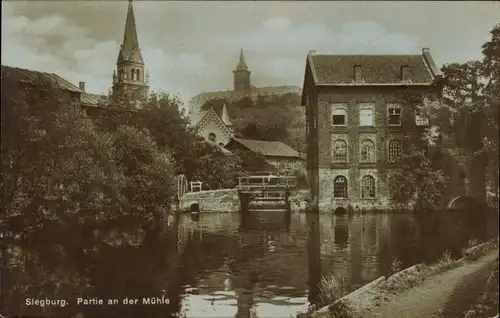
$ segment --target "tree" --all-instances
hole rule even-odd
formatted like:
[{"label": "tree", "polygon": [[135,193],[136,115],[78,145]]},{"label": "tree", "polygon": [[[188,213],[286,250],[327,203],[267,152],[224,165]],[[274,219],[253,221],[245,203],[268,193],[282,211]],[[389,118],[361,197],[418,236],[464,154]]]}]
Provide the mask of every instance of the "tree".
[{"label": "tree", "polygon": [[425,212],[433,209],[442,206],[443,196],[446,185],[446,179],[443,171],[440,167],[434,169],[428,154],[429,148],[436,145],[436,126],[422,127],[415,126],[415,114],[420,114],[428,118],[440,118],[438,115],[441,109],[439,101],[427,99],[423,94],[407,94],[401,98],[404,110],[402,121],[406,123],[407,129],[405,132],[403,143],[402,154],[395,162],[401,168],[388,176],[389,182],[391,186],[391,198],[396,206],[404,206],[413,205],[414,209]]},{"label": "tree", "polygon": [[455,122],[451,131],[444,131],[443,135],[454,140],[465,153],[470,163],[470,176],[471,182],[469,192],[475,195],[481,199],[485,199],[485,181],[494,189],[495,195],[494,201],[498,204],[498,154],[499,124],[499,74],[498,67],[500,63],[500,24],[495,26],[491,32],[492,39],[483,45],[483,59],[479,61],[471,61],[462,64],[456,63],[445,65],[443,71],[446,83],[445,90],[448,105],[454,116]]},{"label": "tree", "polygon": [[141,111],[131,112],[121,112],[119,116],[115,115],[107,119],[107,124],[115,127],[119,125],[131,125],[140,130],[147,130],[157,145],[160,152],[168,152],[172,159],[176,174],[184,174],[188,180],[198,180],[208,183],[214,188],[233,187],[237,177],[241,172],[241,166],[238,160],[227,156],[216,146],[206,141],[198,135],[194,127],[191,127],[189,119],[180,106],[181,102],[177,97],[166,94],[160,94],[152,93],[147,101],[143,103]]},{"label": "tree", "polygon": [[[420,138],[415,138],[415,134],[407,134],[406,139],[409,146],[401,159],[404,168],[396,177],[401,183],[398,202],[407,197],[416,196],[432,205],[447,199],[442,193],[452,190],[442,186],[446,184],[448,188],[454,186],[453,179],[462,174],[464,179],[468,179],[465,192],[481,200],[486,198],[485,182],[495,191],[494,205],[498,205],[498,191],[499,107],[500,23],[491,32],[493,38],[482,46],[484,58],[480,61],[469,61],[465,63],[452,63],[443,66],[444,99],[440,101],[416,96],[408,98],[416,101],[410,108],[415,111],[415,106],[420,104],[419,111],[430,119],[431,125],[421,135],[431,148],[439,148],[444,163],[437,165],[424,156],[419,155],[418,146],[412,152],[411,147],[418,144]],[[467,159],[459,165],[456,160],[457,154]],[[426,180],[418,191],[417,180]],[[460,165],[465,166],[462,172]]]}]

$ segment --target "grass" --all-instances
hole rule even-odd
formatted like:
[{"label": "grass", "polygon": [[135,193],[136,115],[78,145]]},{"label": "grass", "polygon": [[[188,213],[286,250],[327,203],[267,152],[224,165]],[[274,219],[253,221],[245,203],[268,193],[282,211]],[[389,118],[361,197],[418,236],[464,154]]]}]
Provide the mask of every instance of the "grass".
[{"label": "grass", "polygon": [[491,317],[498,313],[499,303],[499,259],[497,258],[495,266],[491,271],[487,280],[483,294],[481,296],[472,307],[470,310],[464,313],[464,317],[468,318]]},{"label": "grass", "polygon": [[320,282],[320,300],[322,305],[330,304],[335,301],[346,295],[348,291],[347,286],[346,280],[338,277],[333,273],[332,273],[327,276],[323,276]]},{"label": "grass", "polygon": [[[330,275],[323,276],[319,284],[320,294],[319,296],[320,302],[318,305],[313,305],[309,306],[307,312],[298,314],[296,318],[308,318],[313,317],[315,312],[322,307],[333,303],[344,296],[348,293],[348,287],[346,279],[341,278],[337,276],[333,273],[328,274]],[[332,315],[332,306],[330,308],[330,317],[344,317],[347,318],[350,316],[339,316],[338,314],[346,312],[347,308],[345,308],[340,305],[341,307],[333,310],[338,312],[337,316]]]},{"label": "grass", "polygon": [[[461,262],[453,259],[449,251],[445,250],[441,256],[435,263],[429,264],[422,264],[416,265],[413,269],[399,275],[393,275],[400,272],[402,264],[398,257],[393,259],[390,269],[392,275],[379,287],[381,292],[396,294],[420,284],[426,279],[442,272],[460,266]],[[345,303],[336,301],[344,296],[349,292],[347,286],[346,281],[336,276],[333,273],[323,277],[320,283],[320,308],[326,305],[331,304],[329,308],[329,318],[335,318],[339,317],[348,318],[354,317],[353,314]],[[498,308],[498,263],[497,261],[496,271],[492,271],[483,298],[479,300],[474,312],[483,312],[487,309]],[[490,249],[498,247],[498,238],[478,246],[478,241],[474,239],[469,240],[467,244],[462,250],[463,255],[467,261],[476,260],[487,253]],[[312,318],[317,309],[317,306],[310,306],[306,313],[302,313],[296,316],[298,318]],[[471,310],[468,318],[472,318],[485,317],[480,315],[473,316]]]},{"label": "grass", "polygon": [[397,272],[401,271],[401,269],[402,263],[398,257],[396,257],[392,260],[390,271],[391,269],[391,274],[397,273]]}]

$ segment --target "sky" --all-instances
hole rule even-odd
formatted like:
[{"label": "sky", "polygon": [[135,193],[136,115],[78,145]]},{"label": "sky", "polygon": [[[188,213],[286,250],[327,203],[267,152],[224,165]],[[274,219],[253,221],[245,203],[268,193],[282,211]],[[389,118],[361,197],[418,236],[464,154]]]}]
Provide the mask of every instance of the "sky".
[{"label": "sky", "polygon": [[[264,2],[200,1],[133,1],[141,51],[150,75],[151,89],[176,94],[185,102],[197,94],[206,91],[232,89],[233,71],[236,65],[241,47],[251,72],[252,86],[279,85],[302,85],[306,55],[312,48],[319,53],[344,54],[420,54],[421,48],[428,47],[437,64],[466,61],[481,58],[481,45],[490,39],[490,32],[500,20],[500,1],[442,1],[343,2],[339,1],[306,2],[268,1]],[[120,44],[122,40],[128,3],[124,0],[114,1],[32,1],[2,0],[2,64],[23,68],[55,73],[75,83],[85,80],[87,92],[107,93],[110,86]]]}]

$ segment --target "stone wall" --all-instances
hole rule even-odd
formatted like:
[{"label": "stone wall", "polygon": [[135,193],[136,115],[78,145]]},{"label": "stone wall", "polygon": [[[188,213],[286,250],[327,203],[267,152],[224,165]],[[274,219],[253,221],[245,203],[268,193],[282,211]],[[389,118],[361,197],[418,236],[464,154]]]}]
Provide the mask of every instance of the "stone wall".
[{"label": "stone wall", "polygon": [[[364,210],[383,209],[388,209],[393,208],[389,195],[388,176],[382,172],[372,169],[348,170],[350,169],[319,169],[319,208],[320,212],[332,212],[339,207],[356,212]],[[375,177],[376,198],[361,198],[360,192],[361,180],[365,174],[369,174]],[[333,183],[334,178],[339,175],[346,176],[347,184],[348,198],[334,198],[333,195],[334,192]]]},{"label": "stone wall", "polygon": [[188,192],[179,200],[179,211],[189,211],[193,205],[198,205],[200,212],[238,212],[240,209],[240,202],[237,190],[235,189],[224,189],[220,190],[215,190],[195,192]]},{"label": "stone wall", "polygon": [[[361,87],[337,88],[322,88],[318,93],[317,106],[318,146],[316,167],[310,166],[313,170],[318,169],[318,201],[320,210],[334,211],[339,206],[347,209],[348,205],[355,210],[372,209],[384,209],[391,208],[388,179],[390,174],[400,168],[388,162],[387,158],[389,141],[396,139],[402,142],[406,132],[421,128],[415,125],[415,115],[405,113],[405,109],[402,109],[402,124],[398,126],[388,126],[388,105],[392,103],[397,104],[398,98],[410,91],[424,93],[431,97],[439,97],[439,87],[420,88],[402,87]],[[333,163],[332,143],[337,139],[341,139],[347,142],[347,163]],[[333,199],[333,180],[338,175],[344,176],[348,182],[348,199]],[[347,125],[339,127],[332,125],[332,104],[344,104],[346,111]],[[375,198],[361,198],[361,179],[367,175],[372,176],[375,180]],[[364,140],[371,140],[375,145],[375,158],[370,162],[362,162],[360,144]],[[360,126],[360,106],[373,108],[373,126]]]}]

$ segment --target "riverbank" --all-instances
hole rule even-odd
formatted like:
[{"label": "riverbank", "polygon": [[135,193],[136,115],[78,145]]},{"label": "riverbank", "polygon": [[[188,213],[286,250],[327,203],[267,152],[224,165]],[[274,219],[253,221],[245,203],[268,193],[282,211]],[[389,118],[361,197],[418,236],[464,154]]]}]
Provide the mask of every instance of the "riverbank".
[{"label": "riverbank", "polygon": [[[437,262],[430,265],[418,264],[394,274],[388,278],[382,277],[341,298],[330,305],[324,307],[317,311],[298,315],[297,318],[310,317],[383,317],[387,318],[396,317],[406,318],[429,317],[457,317],[457,310],[463,309],[460,313],[467,310],[481,294],[480,286],[485,286],[486,280],[494,265],[498,263],[498,238],[463,251],[464,257],[458,260],[452,260],[447,253]],[[476,293],[470,292],[466,295],[467,291],[476,290]]]}]

